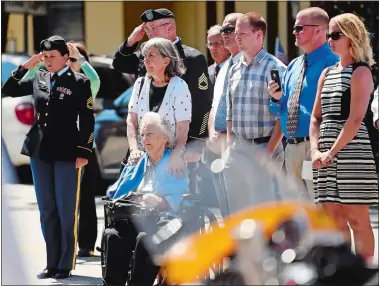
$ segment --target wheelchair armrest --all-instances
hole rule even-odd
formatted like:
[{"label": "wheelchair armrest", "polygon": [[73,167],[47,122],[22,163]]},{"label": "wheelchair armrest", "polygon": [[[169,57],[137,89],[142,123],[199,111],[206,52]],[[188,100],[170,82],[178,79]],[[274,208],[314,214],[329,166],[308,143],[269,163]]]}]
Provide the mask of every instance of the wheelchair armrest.
[{"label": "wheelchair armrest", "polygon": [[202,196],[198,194],[192,193],[188,193],[183,195],[182,194],[182,199],[181,199],[182,201],[187,200],[189,200],[195,203],[199,203],[201,200],[202,202],[203,196]]}]

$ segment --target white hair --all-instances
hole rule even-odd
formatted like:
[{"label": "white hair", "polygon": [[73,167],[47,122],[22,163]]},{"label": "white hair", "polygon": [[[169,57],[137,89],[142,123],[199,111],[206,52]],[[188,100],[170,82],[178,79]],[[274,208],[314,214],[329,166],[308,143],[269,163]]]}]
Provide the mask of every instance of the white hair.
[{"label": "white hair", "polygon": [[161,117],[158,113],[154,112],[147,112],[142,118],[140,126],[140,136],[144,127],[144,126],[149,125],[147,124],[153,125],[159,128],[163,133],[167,135],[168,139],[167,146],[169,148],[173,148],[175,145],[175,134],[172,134],[169,123]]},{"label": "white hair", "polygon": [[216,25],[215,25],[209,28],[208,32],[207,30],[207,35],[211,34],[220,35],[221,35],[221,30],[222,26],[218,24]]}]

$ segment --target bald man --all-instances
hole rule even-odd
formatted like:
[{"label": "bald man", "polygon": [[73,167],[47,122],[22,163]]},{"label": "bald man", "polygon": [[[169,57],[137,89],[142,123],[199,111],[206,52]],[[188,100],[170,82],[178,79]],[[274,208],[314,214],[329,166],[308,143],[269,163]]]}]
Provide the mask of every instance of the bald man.
[{"label": "bald man", "polygon": [[312,7],[300,11],[297,15],[293,32],[295,39],[295,45],[303,50],[304,54],[295,59],[289,64],[285,73],[281,85],[282,90],[278,91],[279,85],[271,80],[268,85],[268,90],[271,96],[270,108],[271,112],[280,117],[281,128],[283,133],[286,138],[287,144],[285,151],[285,167],[288,174],[293,176],[303,188],[302,197],[313,199],[314,197],[312,180],[304,180],[302,176],[303,161],[310,161],[310,154],[309,131],[310,119],[317,90],[318,80],[321,74],[324,69],[337,63],[339,58],[333,54],[327,42],[326,35],[328,30],[329,18],[328,14],[322,9],[317,7]]}]

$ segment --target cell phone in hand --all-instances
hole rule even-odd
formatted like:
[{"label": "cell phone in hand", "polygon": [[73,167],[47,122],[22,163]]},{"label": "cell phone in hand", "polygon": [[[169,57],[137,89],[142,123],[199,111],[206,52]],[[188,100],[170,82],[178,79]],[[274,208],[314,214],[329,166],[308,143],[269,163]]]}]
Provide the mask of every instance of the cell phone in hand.
[{"label": "cell phone in hand", "polygon": [[277,69],[273,69],[271,70],[270,71],[271,75],[271,79],[277,83],[278,83],[279,87],[276,91],[276,92],[281,91],[281,84],[278,70]]}]

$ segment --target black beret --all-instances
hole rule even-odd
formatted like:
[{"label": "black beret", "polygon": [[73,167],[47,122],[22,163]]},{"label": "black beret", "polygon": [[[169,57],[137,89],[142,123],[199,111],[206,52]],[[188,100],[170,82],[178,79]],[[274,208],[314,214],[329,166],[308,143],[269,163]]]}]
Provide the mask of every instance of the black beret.
[{"label": "black beret", "polygon": [[47,39],[41,41],[40,46],[40,51],[46,51],[57,50],[64,54],[69,53],[69,51],[66,42],[62,37],[58,35],[53,35],[55,36],[52,36]]},{"label": "black beret", "polygon": [[148,22],[160,19],[171,18],[175,18],[175,15],[169,10],[165,8],[158,8],[160,9],[152,10],[146,10],[140,17],[143,22]]}]

